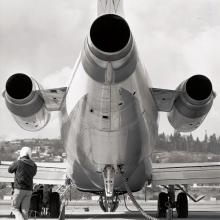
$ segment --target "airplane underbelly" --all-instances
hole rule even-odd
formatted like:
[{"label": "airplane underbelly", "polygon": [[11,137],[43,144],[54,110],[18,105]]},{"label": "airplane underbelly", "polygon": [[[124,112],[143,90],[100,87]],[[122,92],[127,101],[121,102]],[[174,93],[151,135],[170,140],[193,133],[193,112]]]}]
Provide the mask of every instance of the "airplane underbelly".
[{"label": "airplane underbelly", "polygon": [[[74,163],[80,166],[91,183],[90,189],[93,185],[96,189],[103,188],[103,178],[100,174],[106,165],[112,165],[116,167],[123,164],[128,176],[132,176],[138,169],[141,170],[141,177],[143,177],[143,172],[147,173],[146,169],[151,151],[151,147],[148,138],[148,129],[140,109],[135,99],[129,94],[125,94],[130,96],[124,99],[123,108],[117,111],[103,112],[98,112],[96,108],[92,107],[89,101],[89,96],[87,95],[83,97],[74,109],[69,117],[70,122],[66,133],[66,143],[67,155],[72,155],[69,161],[72,165],[72,176],[78,186],[83,185],[79,179],[79,174],[78,169],[74,168]],[[121,181],[117,181],[117,176],[115,183],[118,183],[118,187],[122,184]],[[142,181],[146,181],[144,177]]]}]

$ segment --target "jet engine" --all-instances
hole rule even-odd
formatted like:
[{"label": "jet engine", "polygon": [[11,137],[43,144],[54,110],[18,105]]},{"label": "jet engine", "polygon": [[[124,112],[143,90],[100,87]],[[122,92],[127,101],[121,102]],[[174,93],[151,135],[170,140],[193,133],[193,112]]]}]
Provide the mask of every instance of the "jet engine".
[{"label": "jet engine", "polygon": [[210,80],[206,76],[200,75],[194,75],[179,85],[180,86],[176,90],[180,92],[174,102],[172,110],[168,114],[168,119],[170,123],[177,131],[184,132],[190,132],[196,129],[202,123],[209,111],[212,106],[214,97],[215,99],[215,94],[212,89],[212,84]]},{"label": "jet engine", "polygon": [[40,89],[36,81],[28,76],[22,73],[16,73],[9,78],[6,83],[6,87],[5,89],[4,96],[7,108],[9,109],[18,125],[22,128],[29,131],[35,131],[39,130],[45,126],[49,122],[50,115],[45,106],[44,100],[40,92]]}]

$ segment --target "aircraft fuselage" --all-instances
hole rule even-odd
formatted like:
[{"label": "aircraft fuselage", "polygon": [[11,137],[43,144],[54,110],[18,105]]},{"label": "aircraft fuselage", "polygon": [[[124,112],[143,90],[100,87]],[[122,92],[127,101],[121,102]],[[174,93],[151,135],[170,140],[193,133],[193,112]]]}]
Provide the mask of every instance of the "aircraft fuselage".
[{"label": "aircraft fuselage", "polygon": [[[68,89],[64,106],[61,112],[63,120],[62,123],[62,137],[66,151],[67,151],[68,173],[79,189],[87,191],[98,191],[103,190],[103,181],[101,173],[106,165],[111,165],[117,172],[117,166],[122,165],[125,172],[129,179],[130,186],[133,191],[140,190],[143,186],[146,180],[150,178],[151,172],[151,167],[150,158],[157,134],[158,130],[157,120],[158,114],[150,89],[150,83],[146,72],[139,58],[135,44],[132,35],[130,35],[129,41],[125,47],[118,52],[110,53],[102,52],[91,43],[90,36],[86,38],[84,47],[81,53],[74,70],[73,76]],[[116,171],[114,187],[116,191],[123,191],[122,180]]]}]

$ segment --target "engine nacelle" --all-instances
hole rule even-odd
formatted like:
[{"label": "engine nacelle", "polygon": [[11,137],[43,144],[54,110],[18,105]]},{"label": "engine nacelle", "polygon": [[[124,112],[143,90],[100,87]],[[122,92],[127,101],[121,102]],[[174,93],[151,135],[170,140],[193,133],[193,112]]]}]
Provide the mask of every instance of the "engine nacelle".
[{"label": "engine nacelle", "polygon": [[205,118],[207,114],[211,108],[213,103],[213,99],[215,98],[215,94],[212,89],[212,84],[210,80],[206,76],[200,75],[195,75],[190,78],[182,83],[180,85],[177,89],[177,91],[180,91],[180,95],[178,95],[174,103],[172,110],[168,114],[168,119],[170,123],[177,131],[184,132],[190,132],[198,128]]},{"label": "engine nacelle", "polygon": [[45,106],[44,100],[40,92],[40,88],[38,88],[38,84],[33,79],[26,75],[22,73],[18,73],[13,75],[7,80],[4,95],[7,108],[9,109],[18,125],[22,128],[29,131],[37,131],[44,127],[49,121],[50,115]]}]

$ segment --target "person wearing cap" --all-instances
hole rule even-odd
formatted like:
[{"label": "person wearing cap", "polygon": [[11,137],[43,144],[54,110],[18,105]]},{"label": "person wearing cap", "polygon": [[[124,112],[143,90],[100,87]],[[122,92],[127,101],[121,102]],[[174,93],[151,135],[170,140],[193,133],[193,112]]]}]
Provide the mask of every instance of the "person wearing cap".
[{"label": "person wearing cap", "polygon": [[14,180],[14,190],[12,207],[12,211],[14,214],[16,219],[19,220],[27,220],[28,218],[28,213],[30,205],[30,201],[32,193],[33,187],[33,178],[36,174],[37,170],[37,166],[31,158],[31,149],[28,147],[23,147],[20,152],[20,155],[18,159],[9,166],[8,171],[10,173],[15,173]]}]

